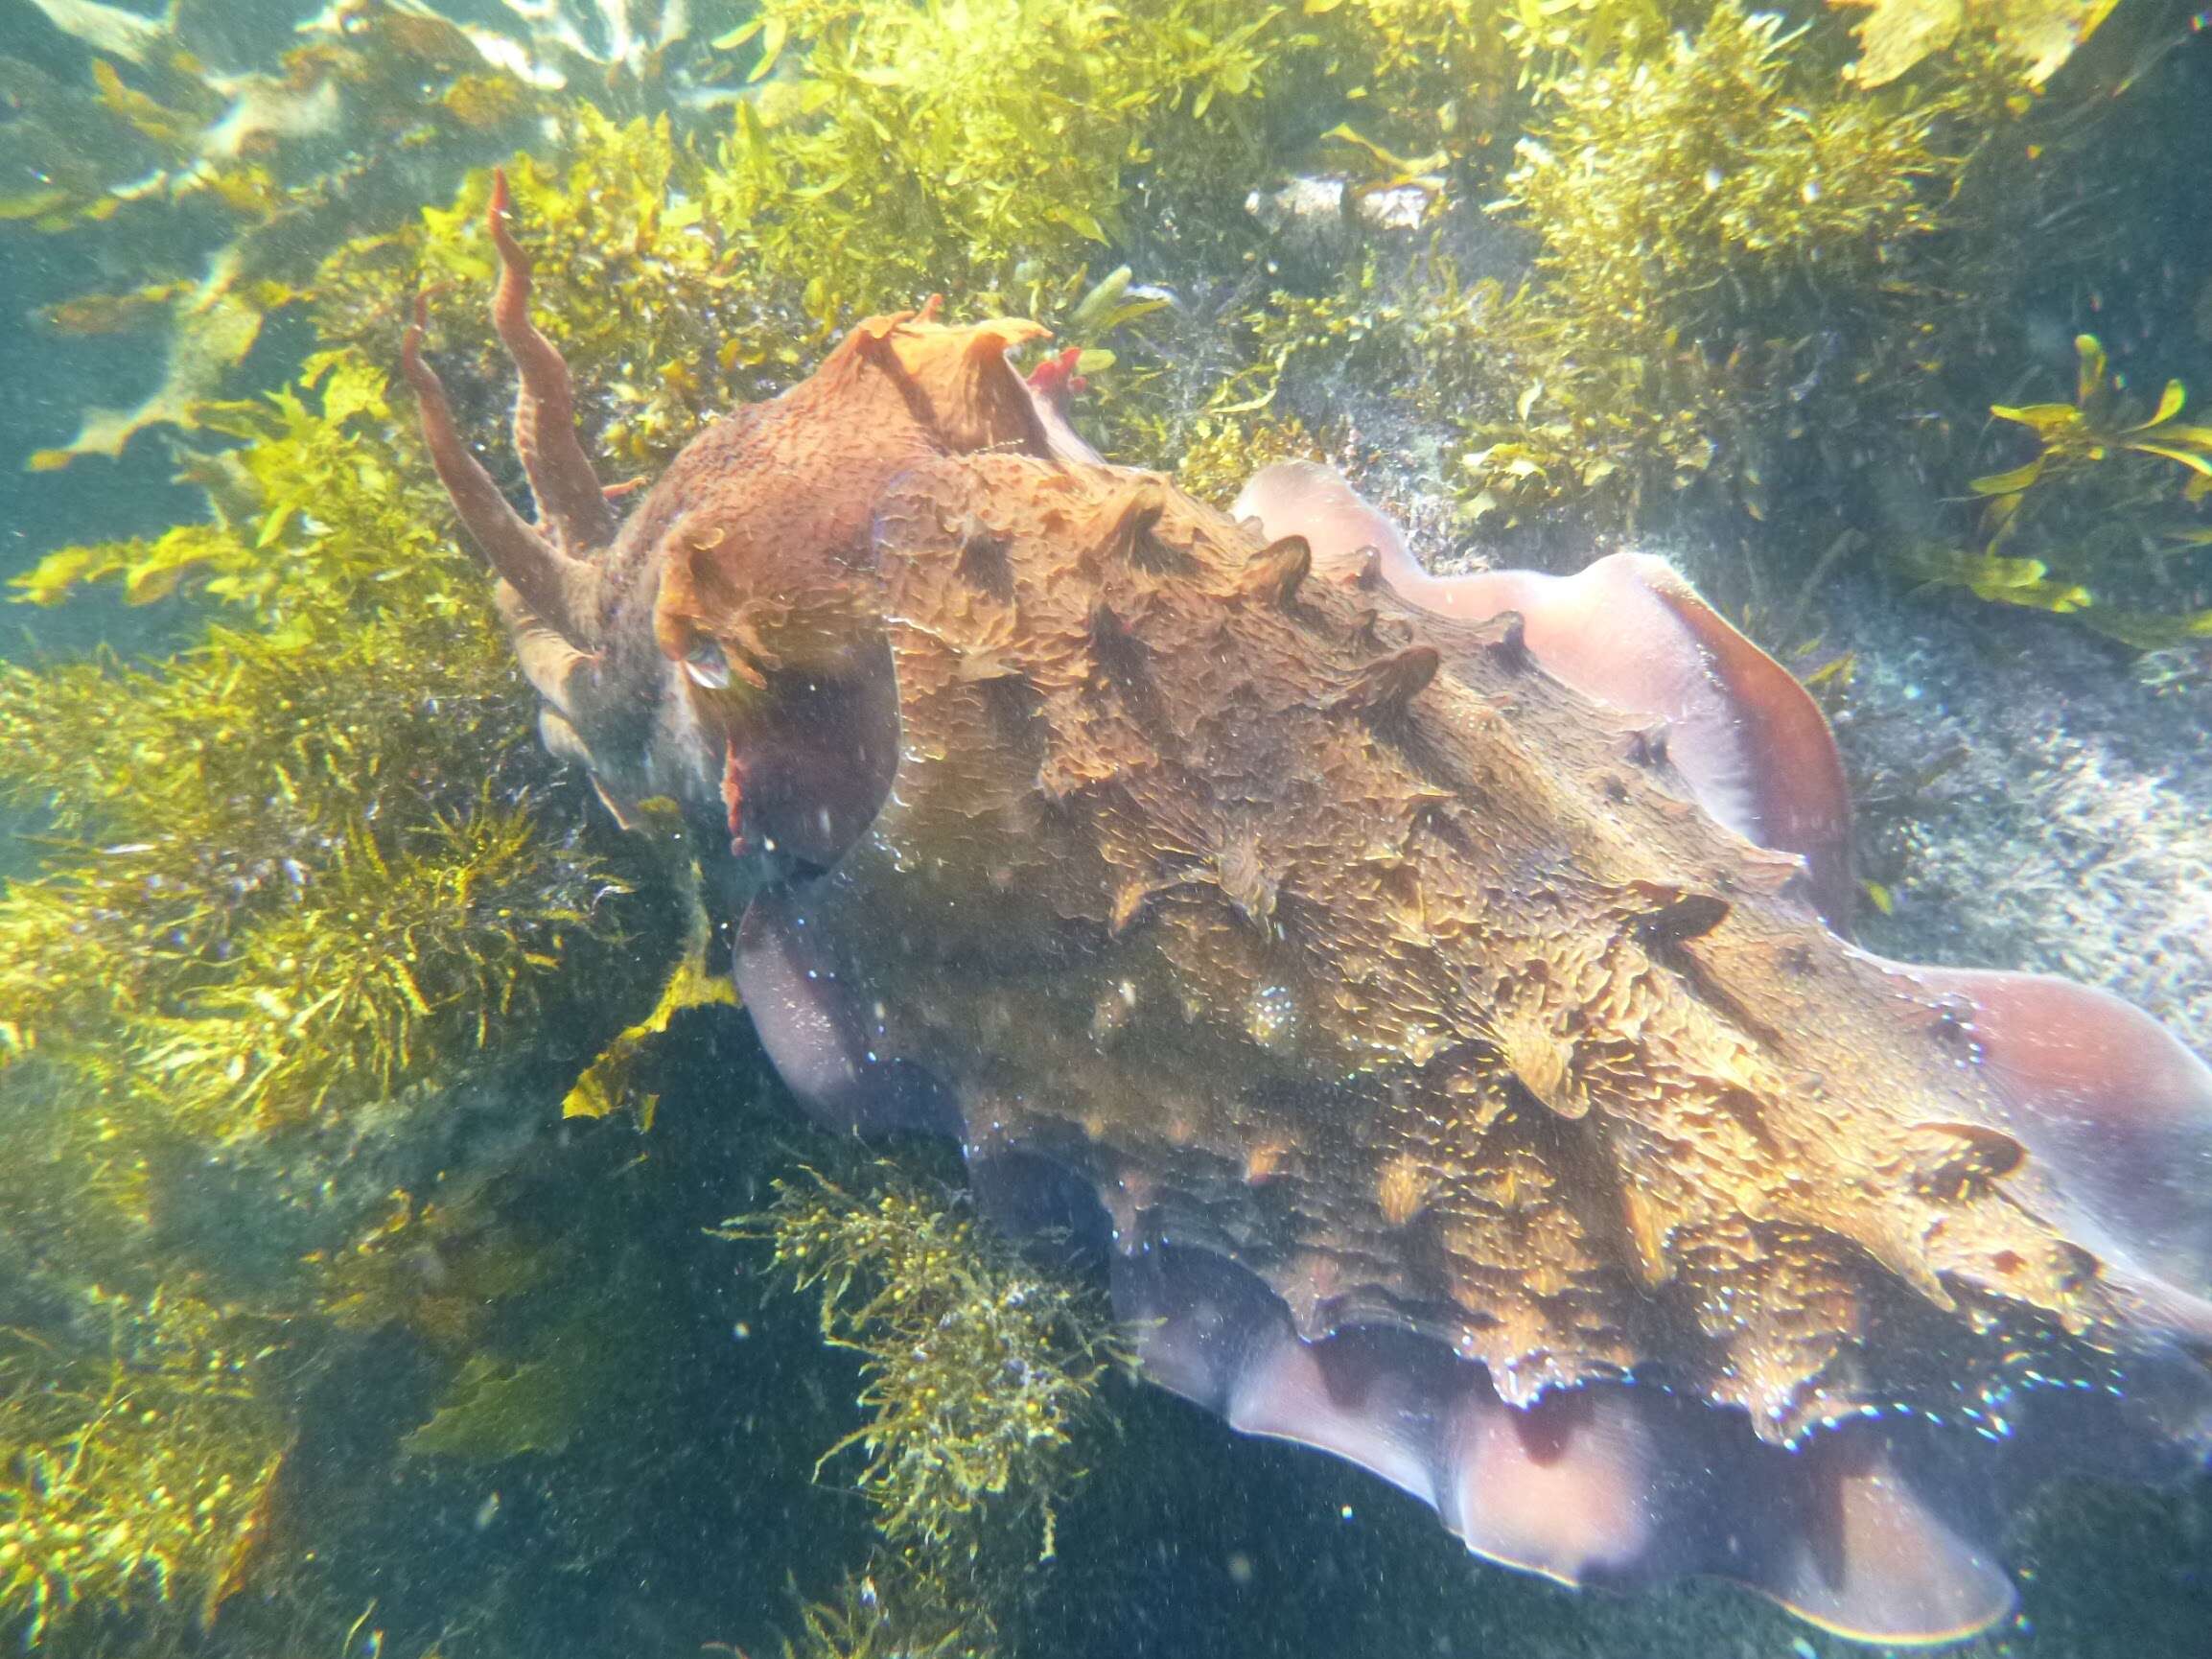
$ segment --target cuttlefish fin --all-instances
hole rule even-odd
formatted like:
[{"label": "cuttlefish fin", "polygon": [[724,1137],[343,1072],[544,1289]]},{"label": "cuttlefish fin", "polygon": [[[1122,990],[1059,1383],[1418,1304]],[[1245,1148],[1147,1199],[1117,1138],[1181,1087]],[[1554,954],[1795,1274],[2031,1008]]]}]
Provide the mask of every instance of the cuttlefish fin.
[{"label": "cuttlefish fin", "polygon": [[2212,1070],[2151,1016],[2110,993],[2049,975],[1880,963],[1899,992],[1893,1008],[1898,1018],[1987,1081],[2003,1115],[1992,1128],[2025,1150],[2025,1158],[2005,1176],[2085,1255],[2083,1266],[2119,1294],[2148,1333],[2200,1350],[2212,1347]]},{"label": "cuttlefish fin", "polygon": [[1431,1505],[1475,1554],[1568,1583],[1622,1587],[1688,1573],[1726,1577],[1757,1591],[1821,1626],[1861,1640],[1911,1646],[1951,1641],[2001,1620],[2014,1604],[2014,1588],[1991,1553],[1898,1471],[1904,1453],[1876,1424],[1828,1429],[1799,1450],[1759,1441],[1743,1415],[1660,1388],[1606,1382],[1546,1390],[1524,1406],[1502,1397],[1485,1368],[1435,1338],[1397,1328],[1350,1326],[1312,1341],[1298,1336],[1284,1303],[1254,1275],[1208,1249],[1161,1242],[1141,1214],[1130,1218],[1112,1261],[1113,1297],[1147,1378],[1222,1415],[1234,1429],[1329,1452]]},{"label": "cuttlefish fin", "polygon": [[1313,549],[1315,572],[1326,580],[1378,582],[1409,606],[1466,621],[1482,621],[1509,612],[1522,616],[1521,645],[1552,678],[1595,700],[1665,727],[1667,756],[1701,807],[1758,845],[1797,854],[1806,861],[1808,897],[1833,928],[1847,925],[1852,898],[1849,791],[1839,752],[1818,706],[1795,677],[1719,616],[1669,564],[1650,554],[1613,553],[1568,576],[1502,570],[1439,578],[1423,569],[1395,525],[1327,466],[1299,460],[1264,468],[1247,482],[1231,515],[1259,520],[1267,538],[1302,535]]},{"label": "cuttlefish fin", "polygon": [[1829,1632],[1861,1641],[1931,1646],[1963,1639],[2005,1618],[2015,1602],[2014,1587],[1992,1554],[1939,1514],[1900,1472],[1877,1436],[1847,1430],[1828,1432],[1774,1472],[1773,1521],[1764,1538],[1747,1551],[1743,1571],[1727,1573]]}]

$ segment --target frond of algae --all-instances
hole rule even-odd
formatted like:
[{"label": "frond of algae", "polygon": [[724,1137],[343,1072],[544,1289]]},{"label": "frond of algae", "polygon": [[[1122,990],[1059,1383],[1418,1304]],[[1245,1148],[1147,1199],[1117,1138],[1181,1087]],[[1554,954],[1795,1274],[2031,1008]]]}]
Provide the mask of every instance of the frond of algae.
[{"label": "frond of algae", "polygon": [[536,980],[558,970],[563,936],[587,933],[594,923],[592,872],[544,845],[531,815],[485,801],[464,818],[431,825],[412,844],[388,855],[364,822],[347,826],[320,871],[300,882],[292,900],[235,938],[221,974],[177,999],[175,1011],[141,1020],[132,1077],[161,1094],[180,1126],[213,1139],[263,1133],[329,1111],[341,1097],[377,1099],[441,1073],[459,1056],[486,1046],[495,1029],[526,1015]]},{"label": "frond of algae", "polygon": [[2086,333],[2076,339],[2077,371],[2073,400],[1991,408],[1992,417],[2032,434],[2037,451],[2022,464],[1971,479],[1967,488],[1982,502],[1977,549],[1924,542],[1899,550],[1897,561],[1907,573],[1930,586],[1962,588],[1988,601],[2074,617],[2083,624],[2138,651],[2168,650],[2212,637],[2212,572],[2201,549],[2212,549],[2212,528],[2200,508],[2212,498],[2212,428],[2186,418],[2188,391],[2179,380],[2167,381],[2154,408],[2135,408],[2115,384],[2102,341]]},{"label": "frond of algae", "polygon": [[1932,56],[1950,50],[1964,39],[1988,38],[2015,68],[2012,71],[2027,87],[2041,88],[2110,14],[2118,0],[1828,0],[1832,6],[1866,11],[1866,18],[1853,26],[1864,52],[1845,72],[1861,86],[1874,87],[1898,80]]},{"label": "frond of algae", "polygon": [[792,1289],[817,1295],[824,1339],[861,1357],[865,1423],[822,1456],[825,1469],[850,1451],[859,1456],[855,1484],[873,1505],[878,1530],[892,1549],[937,1575],[974,1562],[1006,1529],[1028,1532],[1045,1556],[1052,1554],[1054,1502],[1074,1477],[1076,1441],[1119,1354],[1108,1318],[1092,1294],[1031,1269],[966,1217],[879,1165],[857,1193],[818,1175],[776,1183],[777,1200],[764,1213],[727,1224],[731,1236],[766,1242],[775,1270]]},{"label": "frond of algae", "polygon": [[268,1401],[266,1332],[187,1297],[158,1293],[136,1299],[92,1289],[69,1312],[75,1344],[45,1342],[8,1332],[0,1358],[0,1603],[32,1647],[81,1612],[168,1610],[205,1622],[239,1586],[267,1537],[268,1505],[292,1433],[284,1414]]}]

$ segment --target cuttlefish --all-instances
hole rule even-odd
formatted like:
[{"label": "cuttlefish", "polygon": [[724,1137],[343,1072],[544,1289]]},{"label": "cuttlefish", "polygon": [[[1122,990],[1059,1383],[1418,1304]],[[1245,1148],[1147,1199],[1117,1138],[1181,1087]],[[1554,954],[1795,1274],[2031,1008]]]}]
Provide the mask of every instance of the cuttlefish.
[{"label": "cuttlefish", "polygon": [[1146,1372],[1245,1430],[1333,1451],[1419,1497],[1480,1555],[1579,1584],[1723,1575],[1837,1632],[1891,1642],[1940,1641],[1991,1624],[2014,1601],[1992,1542],[2008,1502],[2057,1468],[2152,1474],[2201,1459],[2212,1427],[2212,1072],[2149,1016],[2100,992],[2040,975],[1905,966],[1849,943],[1848,803],[1832,739],[1806,692],[1656,558],[1616,554],[1574,575],[1428,575],[1392,525],[1325,468],[1269,469],[1229,516],[1093,453],[1070,425],[1064,358],[1025,380],[1009,359],[1046,332],[1018,318],[951,325],[931,308],[864,320],[785,394],[717,419],[618,517],[576,435],[568,370],[528,316],[530,267],[508,223],[502,180],[489,222],[502,266],[492,316],[521,376],[513,433],[536,509],[525,521],[467,451],[414,325],[404,351],[432,460],[488,566],[552,750],[578,762],[625,824],[673,801],[735,936],[733,974],[768,1056],[805,1107],[840,1129],[932,1128],[960,1136],[979,1197],[1011,1226],[1094,1227]]}]

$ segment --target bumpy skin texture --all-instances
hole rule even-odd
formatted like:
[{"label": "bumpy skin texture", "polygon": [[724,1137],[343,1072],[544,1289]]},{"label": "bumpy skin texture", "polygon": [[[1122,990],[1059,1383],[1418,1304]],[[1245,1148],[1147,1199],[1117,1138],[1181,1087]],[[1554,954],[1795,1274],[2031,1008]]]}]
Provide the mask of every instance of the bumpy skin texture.
[{"label": "bumpy skin texture", "polygon": [[[1143,475],[986,455],[919,468],[887,493],[875,541],[905,754],[895,795],[806,911],[838,946],[849,996],[883,1008],[874,1041],[950,1084],[972,1144],[1046,1151],[1118,1198],[1123,1232],[1216,1249],[1257,1270],[1309,1338],[1355,1323],[1407,1323],[1480,1361],[1509,1401],[1663,1361],[1672,1375],[1782,1438],[1868,1402],[1866,1333],[1921,1307],[1958,1317],[1938,1389],[2030,1330],[2129,1345],[2146,1329],[2201,1334],[2205,1308],[2173,1284],[2102,1265],[2065,1226],[2064,1171],[2028,1157],[2010,1104],[1975,1066],[1970,1010],[1941,985],[1836,941],[1795,892],[1797,862],[1754,849],[1691,808],[1633,721],[1595,708],[1538,671],[1508,623],[1459,627],[1354,586],[1292,581],[1303,546],[1272,546]],[[1874,1398],[1912,1391],[1894,1372]]]},{"label": "bumpy skin texture", "polygon": [[[501,572],[525,666],[549,699],[548,734],[626,817],[670,796],[700,838],[716,893],[746,907],[736,973],[772,1058],[812,1110],[839,1125],[929,1124],[957,1133],[1001,1211],[1063,1218],[1069,1189],[1111,1219],[1117,1293],[1156,1376],[1246,1427],[1337,1450],[1419,1494],[1483,1554],[1576,1580],[1704,1569],[1742,1578],[1831,1627],[1897,1640],[1944,1638],[2001,1615],[2010,1585],[1911,1477],[2054,1421],[2048,1442],[2107,1463],[2127,1445],[2202,1446],[2212,1317],[2212,1076],[2149,1019],[2101,994],[2042,978],[1903,968],[1856,950],[1822,924],[1799,857],[1759,848],[1701,811],[1644,714],[1599,704],[1548,673],[1510,612],[1477,624],[1399,597],[1374,567],[1230,521],[1151,476],[1098,463],[1004,361],[1034,324],[946,329],[920,315],[866,322],[805,385],[703,432],[597,557],[554,511],[528,545],[481,498],[418,349],[408,351],[431,445],[474,536]],[[541,501],[590,499],[538,430],[566,392],[521,348],[530,476]]]}]

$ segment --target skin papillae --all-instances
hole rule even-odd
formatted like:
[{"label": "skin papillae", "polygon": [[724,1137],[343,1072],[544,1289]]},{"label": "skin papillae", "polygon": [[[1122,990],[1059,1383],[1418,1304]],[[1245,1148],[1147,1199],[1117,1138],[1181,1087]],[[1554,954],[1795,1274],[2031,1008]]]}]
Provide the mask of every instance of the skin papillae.
[{"label": "skin papillae", "polygon": [[862,322],[805,383],[705,430],[618,526],[573,432],[566,368],[527,320],[527,263],[503,220],[503,187],[492,209],[504,271],[493,312],[523,380],[514,432],[539,515],[525,523],[464,449],[414,329],[405,353],[433,459],[490,566],[554,750],[580,761],[625,823],[670,800],[738,928],[737,983],[777,1067],[811,1110],[842,1127],[928,1124],[962,1135],[980,1194],[1014,1226],[1102,1219],[1118,1303],[1152,1375],[1246,1428],[1336,1451],[1422,1497],[1480,1554],[1580,1583],[1709,1571],[1746,1582],[1828,1628],[1892,1642],[1943,1640],[2000,1618],[2013,1588],[1984,1545],[2011,1495],[2062,1465],[2149,1471],[2200,1457],[2212,1427],[2212,1073],[2144,1014],[2061,980],[1887,963],[1834,933],[1845,815],[1832,748],[1800,689],[1655,560],[1617,564],[1575,586],[1507,572],[1439,583],[1334,476],[1262,477],[1241,522],[1094,456],[1067,428],[1053,377],[1023,383],[1006,353],[1044,332],[1020,320],[948,327],[923,312]]}]

